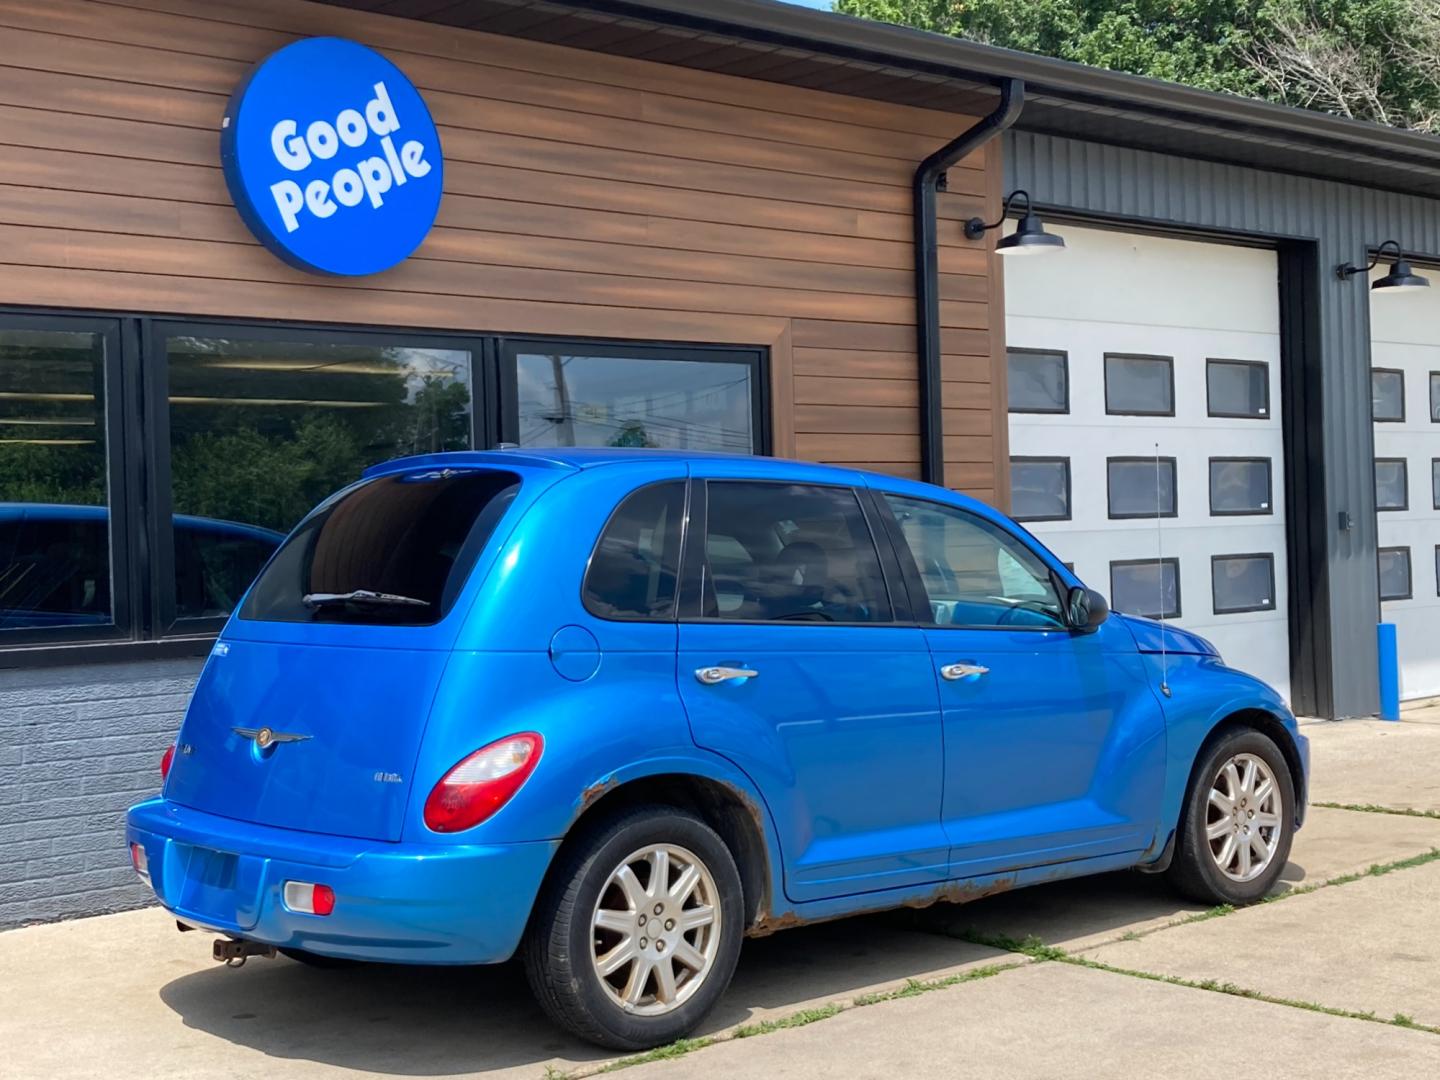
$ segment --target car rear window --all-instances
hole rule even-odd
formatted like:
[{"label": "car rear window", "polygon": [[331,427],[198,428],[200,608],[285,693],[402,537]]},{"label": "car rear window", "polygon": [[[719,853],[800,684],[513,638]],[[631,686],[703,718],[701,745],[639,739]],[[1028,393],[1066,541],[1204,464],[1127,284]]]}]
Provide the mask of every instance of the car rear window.
[{"label": "car rear window", "polygon": [[511,472],[443,469],[387,476],[359,485],[313,514],[284,543],[254,585],[240,612],[241,619],[289,622],[336,622],[387,625],[431,625],[446,616],[486,543],[519,490],[520,478]]}]

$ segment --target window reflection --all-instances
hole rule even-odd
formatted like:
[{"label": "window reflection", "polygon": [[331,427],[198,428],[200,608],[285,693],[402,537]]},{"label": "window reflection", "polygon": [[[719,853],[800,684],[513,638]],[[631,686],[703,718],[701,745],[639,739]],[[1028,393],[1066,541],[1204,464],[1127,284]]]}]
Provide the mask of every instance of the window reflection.
[{"label": "window reflection", "polygon": [[[397,456],[464,449],[471,445],[471,355],[468,351],[385,344],[353,344],[308,340],[281,341],[175,335],[167,339],[176,561],[177,616],[181,618],[227,615],[277,542],[321,499],[358,478],[365,467]],[[182,524],[180,514],[197,520]]]},{"label": "window reflection", "polygon": [[106,625],[113,622],[105,432],[105,347],[102,335],[88,332],[0,329],[0,629]]},{"label": "window reflection", "polygon": [[591,355],[520,353],[517,358],[520,445],[536,447],[580,446],[680,448],[748,453],[754,451],[752,369],[749,363]]}]

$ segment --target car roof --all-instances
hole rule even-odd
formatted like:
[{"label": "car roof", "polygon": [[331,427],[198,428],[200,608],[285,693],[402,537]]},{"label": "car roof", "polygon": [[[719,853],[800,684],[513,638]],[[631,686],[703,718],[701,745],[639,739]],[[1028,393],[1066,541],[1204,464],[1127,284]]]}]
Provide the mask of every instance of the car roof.
[{"label": "car roof", "polygon": [[733,465],[740,477],[763,479],[770,477],[812,482],[870,486],[921,498],[940,499],[994,518],[997,512],[986,504],[955,491],[862,468],[764,456],[674,449],[581,447],[525,448],[504,447],[486,451],[457,451],[398,458],[370,467],[363,474],[368,477],[423,468],[480,467],[582,470],[600,467],[630,466],[639,469],[660,462],[704,463],[708,466]]}]

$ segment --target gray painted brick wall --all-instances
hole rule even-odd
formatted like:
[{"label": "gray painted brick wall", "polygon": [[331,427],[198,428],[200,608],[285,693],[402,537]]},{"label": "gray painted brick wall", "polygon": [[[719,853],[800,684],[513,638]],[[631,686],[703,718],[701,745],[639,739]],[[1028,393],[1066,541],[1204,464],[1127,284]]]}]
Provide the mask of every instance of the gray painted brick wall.
[{"label": "gray painted brick wall", "polygon": [[203,659],[0,671],[0,928],[144,906],[154,898],[132,871],[124,839],[124,809],[159,789],[159,760],[175,736]]}]

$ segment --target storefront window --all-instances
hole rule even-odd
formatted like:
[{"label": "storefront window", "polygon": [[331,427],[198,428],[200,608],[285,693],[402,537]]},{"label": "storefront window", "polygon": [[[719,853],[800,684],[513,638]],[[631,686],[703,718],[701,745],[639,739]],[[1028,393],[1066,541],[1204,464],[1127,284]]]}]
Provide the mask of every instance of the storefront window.
[{"label": "storefront window", "polygon": [[367,466],[398,456],[464,449],[472,445],[472,368],[470,351],[423,347],[392,341],[327,340],[321,335],[205,336],[176,331],[166,337],[175,561],[176,619],[227,615],[281,538],[321,499],[357,479]]},{"label": "storefront window", "polygon": [[99,627],[113,622],[109,492],[106,449],[106,338],[97,332],[7,328],[0,323],[0,630]]},{"label": "storefront window", "polygon": [[519,444],[528,447],[588,446],[677,448],[748,453],[757,451],[755,362],[744,359],[729,360],[722,355],[692,358],[684,352],[622,355],[613,351],[558,349],[515,353],[518,389]]}]

